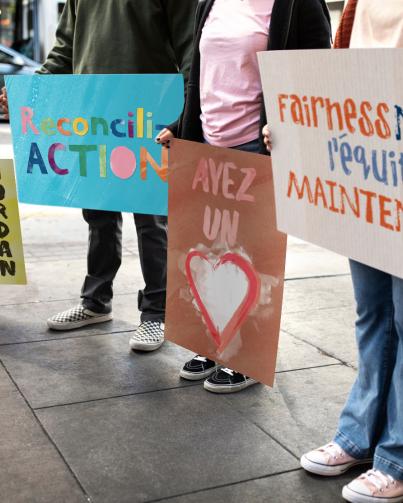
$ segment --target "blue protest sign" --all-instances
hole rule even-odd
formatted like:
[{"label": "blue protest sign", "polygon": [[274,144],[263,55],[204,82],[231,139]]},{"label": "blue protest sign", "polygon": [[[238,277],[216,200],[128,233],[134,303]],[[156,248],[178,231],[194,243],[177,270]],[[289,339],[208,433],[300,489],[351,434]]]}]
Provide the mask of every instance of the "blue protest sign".
[{"label": "blue protest sign", "polygon": [[184,99],[183,79],[181,75],[36,75],[32,76],[14,76],[6,78],[20,202],[35,204],[167,215],[167,175],[168,151],[155,143],[154,139],[160,129],[176,120],[182,111]]}]

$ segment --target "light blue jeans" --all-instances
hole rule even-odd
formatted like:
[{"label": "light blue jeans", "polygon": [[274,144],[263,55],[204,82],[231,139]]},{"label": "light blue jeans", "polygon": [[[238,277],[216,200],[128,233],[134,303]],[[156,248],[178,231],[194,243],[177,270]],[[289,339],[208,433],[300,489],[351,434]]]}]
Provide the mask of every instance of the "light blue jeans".
[{"label": "light blue jeans", "polygon": [[357,307],[356,335],[359,354],[359,369],[357,378],[345,407],[341,415],[338,431],[334,441],[354,458],[362,459],[374,457],[374,468],[392,476],[398,480],[403,480],[403,280],[357,262],[350,261],[355,296]]}]

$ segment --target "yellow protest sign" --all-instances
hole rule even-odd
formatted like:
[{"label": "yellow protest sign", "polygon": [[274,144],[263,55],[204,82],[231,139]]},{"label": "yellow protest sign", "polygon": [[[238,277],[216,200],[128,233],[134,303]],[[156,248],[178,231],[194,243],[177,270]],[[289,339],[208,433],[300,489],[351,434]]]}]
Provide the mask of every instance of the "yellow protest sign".
[{"label": "yellow protest sign", "polygon": [[0,284],[26,284],[26,275],[21,233],[16,186],[14,172],[13,161],[9,160],[0,160]]}]

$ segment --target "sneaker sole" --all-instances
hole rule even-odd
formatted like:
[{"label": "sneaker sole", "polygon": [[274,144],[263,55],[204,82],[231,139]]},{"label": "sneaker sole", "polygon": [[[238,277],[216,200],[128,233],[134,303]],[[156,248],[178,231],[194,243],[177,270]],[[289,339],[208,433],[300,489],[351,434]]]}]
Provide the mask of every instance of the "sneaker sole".
[{"label": "sneaker sole", "polygon": [[363,495],[352,490],[346,486],[342,490],[342,495],[345,500],[351,503],[378,503],[382,502],[387,503],[403,503],[403,498],[402,496],[391,498],[385,498],[375,497]]},{"label": "sneaker sole", "polygon": [[47,322],[48,328],[58,331],[67,331],[77,329],[89,325],[111,321],[113,318],[112,312],[101,316],[96,316],[92,318],[85,320],[74,322],[65,322],[61,323],[59,322],[55,322],[49,319]]},{"label": "sneaker sole", "polygon": [[154,351],[158,349],[163,345],[164,341],[163,341],[159,343],[151,344],[143,343],[136,341],[130,341],[129,343],[131,350],[136,351],[146,352],[150,352]]},{"label": "sneaker sole", "polygon": [[200,373],[195,373],[186,371],[182,369],[179,373],[180,377],[186,380],[195,381],[205,379],[207,378],[217,370],[222,367],[220,366],[215,366],[215,367]]},{"label": "sneaker sole", "polygon": [[221,385],[215,385],[210,383],[206,381],[204,383],[204,389],[213,393],[222,394],[231,393],[235,393],[247,388],[259,382],[251,379],[250,381],[246,382],[236,385],[227,386]]},{"label": "sneaker sole", "polygon": [[357,461],[336,466],[329,466],[316,463],[310,460],[309,460],[305,455],[301,457],[300,462],[301,466],[308,472],[313,474],[327,477],[338,476],[343,474],[352,468],[359,465],[368,464],[372,462],[372,459],[358,460]]}]

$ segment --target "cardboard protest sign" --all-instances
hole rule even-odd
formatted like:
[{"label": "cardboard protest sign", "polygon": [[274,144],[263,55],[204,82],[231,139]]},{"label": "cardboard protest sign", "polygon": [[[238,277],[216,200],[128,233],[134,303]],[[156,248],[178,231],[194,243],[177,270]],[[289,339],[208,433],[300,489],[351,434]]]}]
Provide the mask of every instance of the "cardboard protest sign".
[{"label": "cardboard protest sign", "polygon": [[286,246],[286,236],[276,230],[274,199],[271,165],[269,157],[179,140],[175,140],[171,146],[169,174],[169,239],[167,312],[165,329],[167,338],[176,343],[269,385],[273,385],[281,314]]},{"label": "cardboard protest sign", "polygon": [[26,276],[24,258],[21,234],[19,214],[13,163],[11,160],[0,160],[0,284],[20,284],[18,285],[26,284]]},{"label": "cardboard protest sign", "polygon": [[168,152],[155,143],[154,138],[163,127],[177,119],[182,110],[184,98],[183,79],[181,75],[36,75],[6,77],[20,201],[25,203],[166,215],[167,211],[167,174]]},{"label": "cardboard protest sign", "polygon": [[403,146],[402,139],[403,117],[403,72],[401,68],[403,49],[381,50],[276,51],[259,54],[259,59],[268,118],[274,141],[273,162],[278,225],[281,230],[397,276],[403,277],[403,222]]}]

